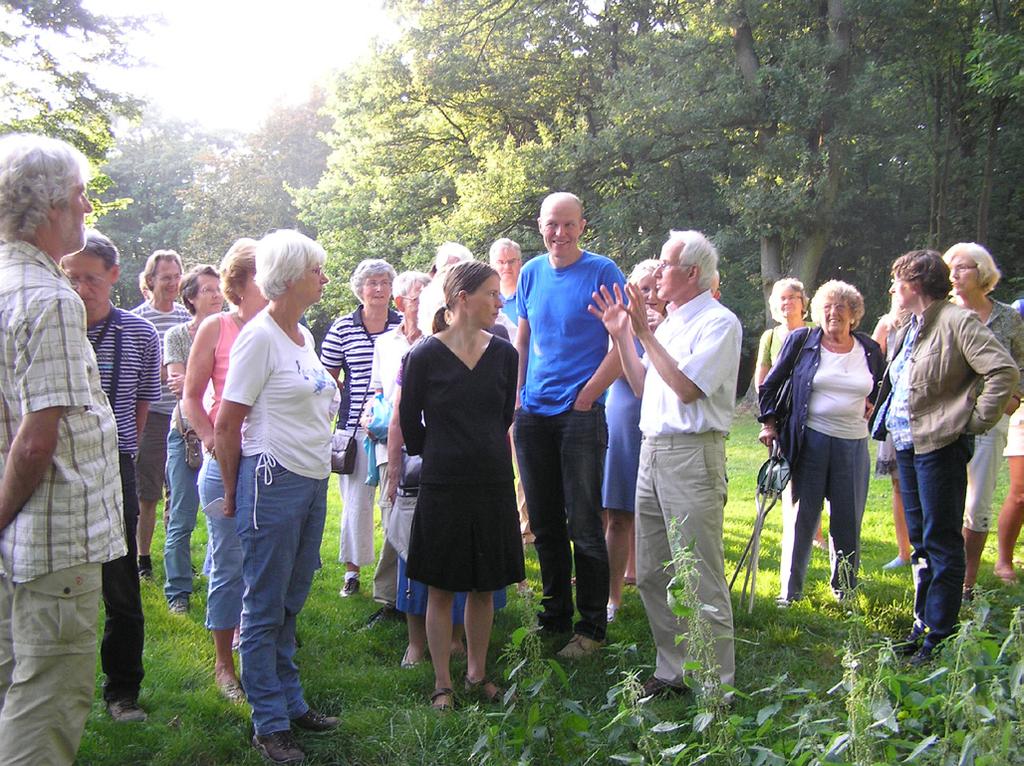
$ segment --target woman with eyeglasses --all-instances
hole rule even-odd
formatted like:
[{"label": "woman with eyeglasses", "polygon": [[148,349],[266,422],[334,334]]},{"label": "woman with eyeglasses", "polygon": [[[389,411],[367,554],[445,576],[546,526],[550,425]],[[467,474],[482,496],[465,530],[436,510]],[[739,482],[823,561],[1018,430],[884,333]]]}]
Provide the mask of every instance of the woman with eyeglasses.
[{"label": "woman with eyeglasses", "polygon": [[[958,243],[949,248],[942,257],[950,271],[953,302],[975,314],[1013,358],[1020,372],[1024,373],[1024,321],[1012,307],[989,297],[1002,275],[989,252],[978,243]],[[967,467],[967,488],[963,530],[966,566],[963,587],[965,599],[971,600],[991,522],[993,496],[1008,437],[1010,418],[1017,410],[1024,391],[1019,387],[1013,393],[1001,417],[991,430],[975,437],[974,453]],[[1007,572],[1004,561],[1002,571]]]}]

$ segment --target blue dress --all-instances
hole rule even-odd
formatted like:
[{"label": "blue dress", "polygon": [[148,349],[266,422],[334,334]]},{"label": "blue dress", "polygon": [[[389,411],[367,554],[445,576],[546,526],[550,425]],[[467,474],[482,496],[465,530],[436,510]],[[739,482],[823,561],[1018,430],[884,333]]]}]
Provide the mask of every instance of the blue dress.
[{"label": "blue dress", "polygon": [[641,400],[635,396],[625,377],[618,377],[611,386],[606,406],[608,441],[602,490],[603,508],[633,513],[641,442],[639,423]]}]

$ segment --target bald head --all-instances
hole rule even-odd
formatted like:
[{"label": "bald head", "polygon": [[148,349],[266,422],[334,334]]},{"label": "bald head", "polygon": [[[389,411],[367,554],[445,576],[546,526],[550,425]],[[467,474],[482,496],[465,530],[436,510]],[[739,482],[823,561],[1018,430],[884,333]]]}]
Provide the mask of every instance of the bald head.
[{"label": "bald head", "polygon": [[558,268],[570,265],[580,258],[582,253],[578,245],[579,240],[586,226],[586,221],[583,217],[583,206],[579,198],[568,192],[559,192],[548,195],[543,201],[538,222],[538,226],[553,265]]},{"label": "bald head", "polygon": [[583,215],[583,202],[575,195],[568,192],[556,192],[549,195],[543,200],[540,211],[540,217],[543,218],[545,214],[557,206],[560,210],[570,210],[574,208],[578,218],[582,219]]}]

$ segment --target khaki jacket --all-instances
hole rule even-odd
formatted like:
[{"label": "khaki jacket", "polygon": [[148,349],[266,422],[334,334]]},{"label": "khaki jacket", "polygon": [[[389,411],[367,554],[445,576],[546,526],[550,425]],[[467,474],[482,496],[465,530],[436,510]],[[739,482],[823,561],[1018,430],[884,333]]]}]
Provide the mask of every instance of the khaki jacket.
[{"label": "khaki jacket", "polygon": [[[1009,399],[1019,383],[1019,373],[1015,362],[989,329],[979,321],[975,314],[943,300],[936,300],[925,310],[920,331],[909,361],[910,422],[915,454],[925,454],[937,450],[955,441],[962,433],[981,434],[992,428],[1000,420]],[[878,401],[882,403],[875,411],[871,427],[873,438],[883,440],[886,434],[885,421],[892,385],[888,369],[884,375]],[[897,358],[911,324],[907,322],[897,336],[893,359]]]}]

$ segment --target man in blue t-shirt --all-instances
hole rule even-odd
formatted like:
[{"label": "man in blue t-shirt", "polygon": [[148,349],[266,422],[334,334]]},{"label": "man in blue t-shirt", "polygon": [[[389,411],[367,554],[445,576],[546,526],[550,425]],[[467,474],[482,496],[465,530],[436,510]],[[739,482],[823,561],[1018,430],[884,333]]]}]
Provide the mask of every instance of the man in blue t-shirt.
[{"label": "man in blue t-shirt", "polygon": [[[618,359],[609,349],[609,338],[601,322],[586,311],[594,293],[602,284],[611,290],[614,283],[624,287],[625,277],[611,259],[579,249],[579,239],[585,228],[582,203],[576,196],[565,192],[548,195],[542,203],[538,225],[548,252],[523,265],[517,289],[520,406],[515,417],[514,436],[543,583],[541,629],[555,633],[573,631],[573,637],[558,655],[570,659],[593,653],[605,638],[609,579],[608,560],[601,519],[601,491],[607,436],[603,402],[606,390],[620,371]],[[581,617],[575,624],[571,579],[575,562],[576,604]]]}]

